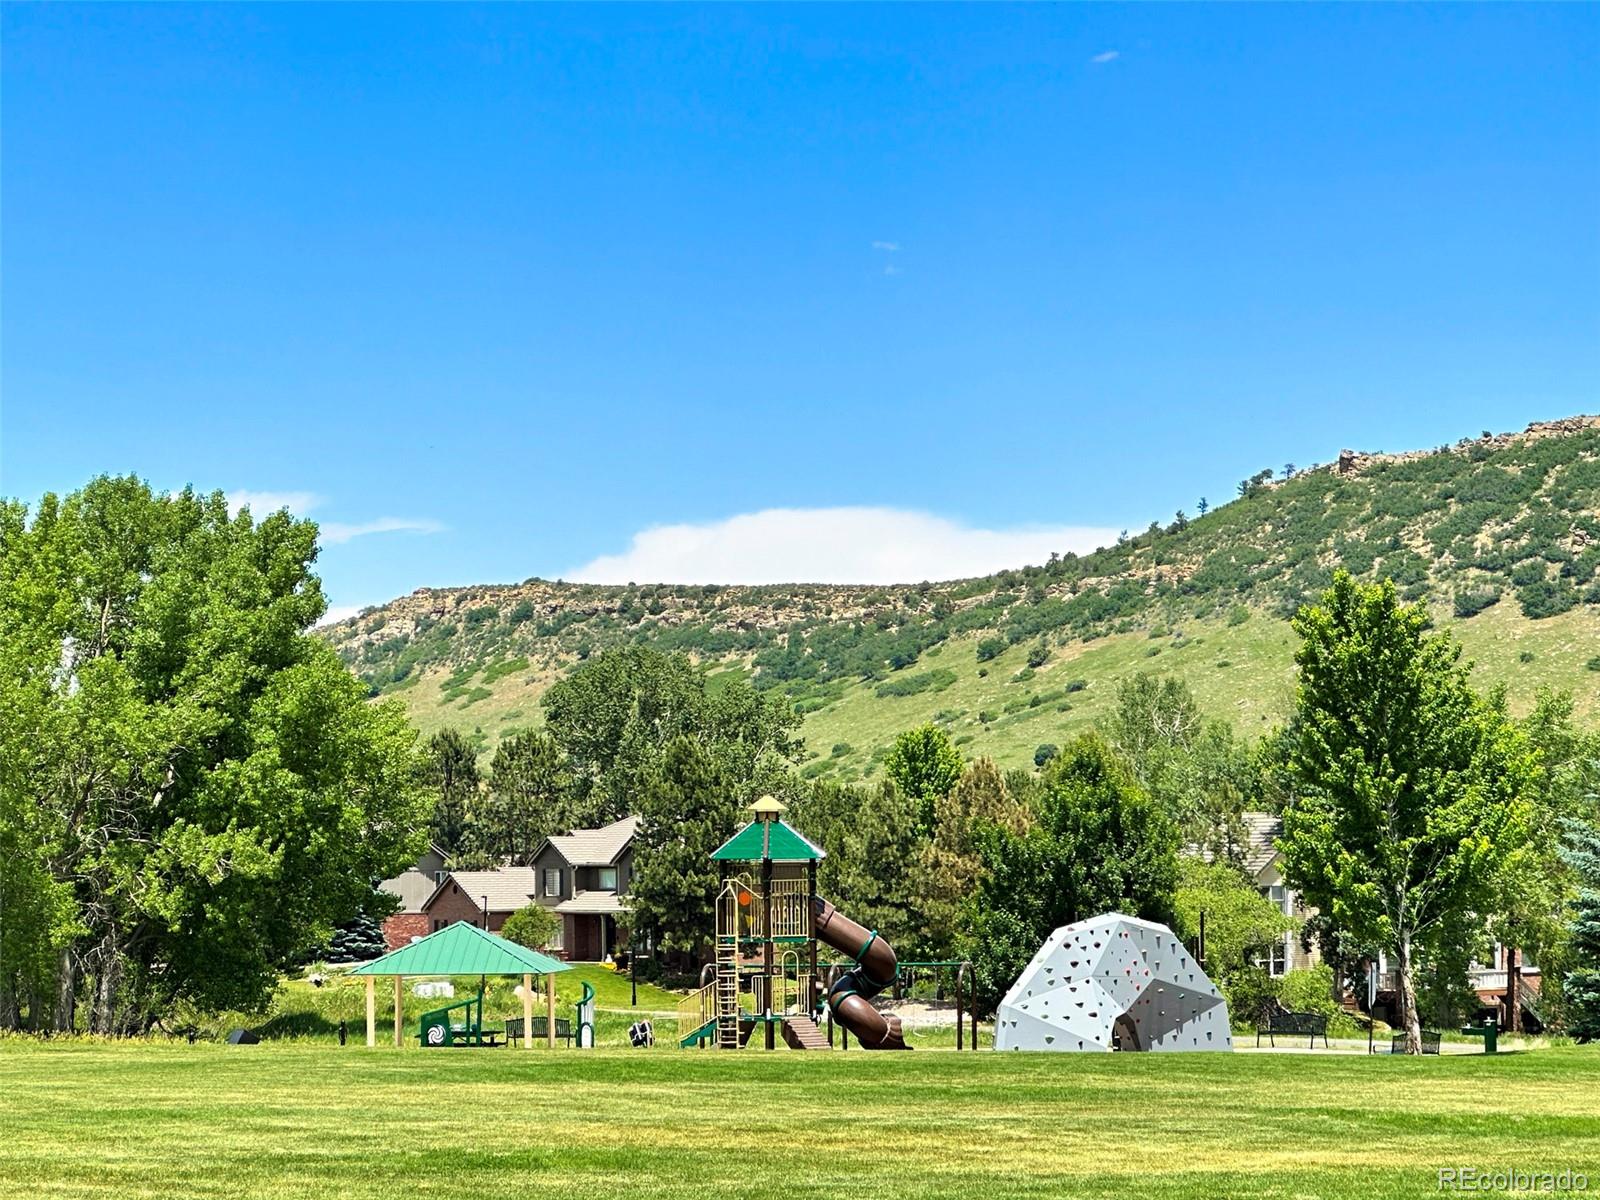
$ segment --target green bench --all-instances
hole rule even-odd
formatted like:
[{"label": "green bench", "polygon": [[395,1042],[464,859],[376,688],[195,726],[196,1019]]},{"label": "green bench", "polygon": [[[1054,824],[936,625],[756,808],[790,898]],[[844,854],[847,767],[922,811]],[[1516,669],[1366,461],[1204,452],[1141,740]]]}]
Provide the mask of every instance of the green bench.
[{"label": "green bench", "polygon": [[[523,1017],[506,1020],[504,1037],[507,1045],[523,1040]],[[571,1022],[568,1018],[559,1017],[555,1019],[555,1038],[563,1041],[570,1046],[573,1039],[573,1031]],[[530,1030],[532,1038],[537,1041],[548,1040],[548,1027],[547,1018],[541,1016],[533,1018]]]}]

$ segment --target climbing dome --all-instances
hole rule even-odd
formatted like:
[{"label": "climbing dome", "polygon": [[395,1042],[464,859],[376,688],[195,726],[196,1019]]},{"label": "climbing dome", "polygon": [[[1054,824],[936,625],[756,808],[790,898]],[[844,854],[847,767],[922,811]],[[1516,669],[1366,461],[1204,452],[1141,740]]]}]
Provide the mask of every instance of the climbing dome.
[{"label": "climbing dome", "polygon": [[1066,1051],[1148,1050],[1153,1051],[1232,1050],[1228,1010],[1223,996],[1168,927],[1115,912],[1054,930],[997,1008],[995,1049]]}]

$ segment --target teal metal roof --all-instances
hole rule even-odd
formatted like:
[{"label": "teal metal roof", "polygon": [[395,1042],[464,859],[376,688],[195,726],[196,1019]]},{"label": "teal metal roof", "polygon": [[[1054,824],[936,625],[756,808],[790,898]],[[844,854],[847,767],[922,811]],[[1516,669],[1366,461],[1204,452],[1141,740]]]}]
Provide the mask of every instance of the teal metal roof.
[{"label": "teal metal roof", "polygon": [[781,819],[768,822],[757,821],[746,825],[710,855],[713,860],[756,861],[768,858],[774,861],[816,861],[825,857],[826,853]]},{"label": "teal metal roof", "polygon": [[547,974],[571,969],[566,963],[487,932],[469,923],[457,922],[352,971],[353,976],[521,975],[530,973]]}]

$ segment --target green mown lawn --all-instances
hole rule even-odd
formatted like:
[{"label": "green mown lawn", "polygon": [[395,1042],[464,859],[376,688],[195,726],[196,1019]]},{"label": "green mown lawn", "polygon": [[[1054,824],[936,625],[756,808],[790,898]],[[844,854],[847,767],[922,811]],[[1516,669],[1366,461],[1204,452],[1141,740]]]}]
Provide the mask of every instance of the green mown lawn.
[{"label": "green mown lawn", "polygon": [[8,1196],[417,1197],[801,1196],[882,1198],[935,1196],[1368,1197],[1436,1195],[1439,1167],[1586,1172],[1600,1188],[1600,1050],[1568,1049],[1420,1060],[1320,1055],[1106,1055],[787,1053],[376,1050],[320,1044],[41,1043],[0,1040],[0,1192]]}]

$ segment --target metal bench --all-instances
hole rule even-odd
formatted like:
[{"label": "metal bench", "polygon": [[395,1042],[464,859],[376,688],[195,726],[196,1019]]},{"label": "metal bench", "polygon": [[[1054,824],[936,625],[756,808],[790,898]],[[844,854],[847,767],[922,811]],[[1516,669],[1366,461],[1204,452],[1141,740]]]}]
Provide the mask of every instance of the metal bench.
[{"label": "metal bench", "polygon": [[[1421,1053],[1425,1055],[1440,1055],[1440,1032],[1433,1030],[1422,1029],[1421,1034]],[[1402,1032],[1393,1035],[1391,1042],[1391,1054],[1406,1054],[1406,1034]]]},{"label": "metal bench", "polygon": [[[505,1038],[508,1045],[521,1041],[523,1037],[523,1017],[507,1019],[505,1026]],[[564,1017],[556,1017],[555,1022],[555,1037],[570,1046],[573,1039],[573,1031],[571,1021]],[[533,1018],[530,1031],[533,1040],[547,1040],[547,1018],[541,1016]]]},{"label": "metal bench", "polygon": [[1309,1036],[1309,1046],[1314,1049],[1316,1036],[1323,1036],[1325,1048],[1329,1045],[1327,1035],[1328,1018],[1326,1014],[1309,1012],[1277,1011],[1267,1013],[1257,1027],[1257,1042],[1258,1048],[1263,1034],[1267,1036],[1271,1045],[1275,1046],[1275,1035],[1281,1033],[1287,1035]]}]

